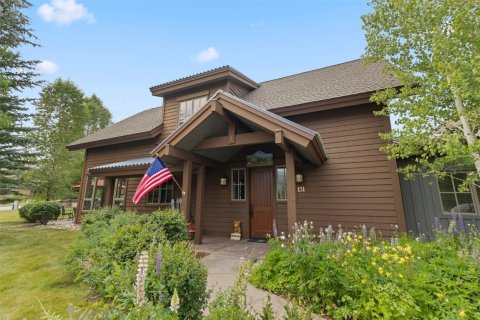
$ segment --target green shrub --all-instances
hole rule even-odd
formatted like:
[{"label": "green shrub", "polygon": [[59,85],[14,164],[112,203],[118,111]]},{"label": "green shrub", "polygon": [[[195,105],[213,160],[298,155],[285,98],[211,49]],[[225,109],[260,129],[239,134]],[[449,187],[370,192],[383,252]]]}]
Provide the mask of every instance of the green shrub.
[{"label": "green shrub", "polygon": [[[86,283],[97,291],[104,299],[122,307],[122,313],[135,307],[135,292],[134,287],[137,269],[137,254],[143,251],[149,251],[151,256],[147,283],[149,301],[168,307],[174,288],[178,290],[181,302],[179,313],[182,319],[198,319],[207,301],[206,283],[207,271],[196,258],[193,251],[184,240],[188,237],[183,216],[177,211],[156,212],[152,214],[138,215],[130,212],[121,213],[114,209],[103,209],[86,216],[83,223],[79,237],[74,244],[68,257],[67,264],[77,275],[77,279]],[[156,275],[155,268],[156,263],[154,258],[159,250],[163,255],[162,272]]]},{"label": "green shrub", "polygon": [[187,240],[189,239],[184,216],[178,210],[167,209],[159,211],[156,211],[150,214],[142,215],[148,218],[144,221],[144,225],[153,225],[154,229],[160,227],[163,231],[165,233],[166,239],[173,243],[178,241]]},{"label": "green shrub", "polygon": [[480,319],[480,266],[479,262],[480,240],[477,234],[459,234],[439,232],[435,240],[431,242],[417,241],[407,236],[394,237],[390,240],[377,240],[373,233],[368,235],[365,229],[362,233],[340,231],[334,236],[331,228],[318,234],[312,234],[313,228],[308,223],[295,229],[295,234],[288,240],[283,234],[279,239],[271,241],[272,247],[263,262],[253,270],[250,280],[256,285],[267,290],[303,301],[312,306],[314,312],[327,314],[335,319],[455,319],[464,317],[475,319]]},{"label": "green shrub", "polygon": [[187,242],[183,241],[172,244],[165,243],[160,246],[159,251],[162,256],[157,256],[159,252],[151,252],[150,268],[146,283],[147,292],[150,300],[159,300],[159,294],[162,298],[161,303],[168,307],[170,303],[174,290],[176,288],[180,299],[180,307],[178,311],[180,319],[201,319],[203,310],[206,306],[209,295],[206,289],[206,285],[208,272],[199,259],[195,258],[195,252]]},{"label": "green shrub", "polygon": [[30,223],[36,223],[47,224],[49,221],[58,219],[61,211],[59,203],[53,202],[42,201],[24,205],[19,210],[19,214],[21,218]]}]

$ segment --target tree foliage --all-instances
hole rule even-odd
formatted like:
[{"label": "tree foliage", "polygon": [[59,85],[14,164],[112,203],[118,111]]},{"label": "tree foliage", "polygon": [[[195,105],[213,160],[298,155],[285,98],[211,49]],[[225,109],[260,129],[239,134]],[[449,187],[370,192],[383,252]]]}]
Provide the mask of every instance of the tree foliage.
[{"label": "tree foliage", "polygon": [[87,134],[107,126],[111,121],[110,112],[104,107],[102,101],[96,96],[88,97],[71,81],[58,79],[44,87],[40,94],[40,99],[35,103],[36,109],[34,117],[34,130],[31,135],[36,144],[35,148],[39,156],[37,166],[29,177],[29,181],[36,181],[38,190],[46,199],[67,198],[74,196],[70,186],[79,182],[83,163],[83,151],[68,151],[64,146],[83,137]]},{"label": "tree foliage", "polygon": [[[28,104],[32,102],[32,98],[25,97],[22,93],[25,89],[33,88],[41,83],[36,77],[35,69],[39,61],[24,59],[19,51],[21,47],[30,46],[37,47],[36,38],[29,26],[29,18],[22,12],[32,5],[26,0],[2,0],[0,4],[0,184],[16,184],[16,179],[12,178],[16,170],[24,168],[28,163],[28,141],[27,133],[29,129],[24,123],[30,119],[28,112]],[[6,193],[7,189],[0,189],[0,193]]]},{"label": "tree foliage", "polygon": [[362,17],[366,34],[367,45],[365,56],[369,61],[385,61],[388,69],[399,81],[401,85],[400,89],[388,89],[375,94],[372,99],[387,106],[379,114],[398,116],[397,126],[389,133],[383,135],[390,143],[385,149],[391,158],[413,158],[414,162],[401,170],[408,176],[415,172],[426,174],[444,175],[447,170],[470,170],[470,180],[478,179],[480,172],[480,144],[478,135],[480,127],[480,9],[478,0],[371,0],[370,5],[374,11]]}]

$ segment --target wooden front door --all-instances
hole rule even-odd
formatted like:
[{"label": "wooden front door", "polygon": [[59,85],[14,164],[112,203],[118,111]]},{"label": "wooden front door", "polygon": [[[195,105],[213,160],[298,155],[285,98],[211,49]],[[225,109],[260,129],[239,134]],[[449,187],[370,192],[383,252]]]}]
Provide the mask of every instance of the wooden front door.
[{"label": "wooden front door", "polygon": [[274,194],[273,175],[273,167],[259,167],[250,169],[250,198],[250,237],[255,238],[266,238],[266,234],[272,234],[273,226],[273,217],[274,203],[273,198]]}]

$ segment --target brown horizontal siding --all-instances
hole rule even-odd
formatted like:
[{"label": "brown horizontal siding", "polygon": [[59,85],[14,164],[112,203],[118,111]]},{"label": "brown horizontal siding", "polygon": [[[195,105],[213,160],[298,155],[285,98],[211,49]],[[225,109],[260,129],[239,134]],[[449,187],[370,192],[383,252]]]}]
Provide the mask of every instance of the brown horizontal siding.
[{"label": "brown horizontal siding", "polygon": [[230,184],[226,186],[220,186],[219,184],[220,178],[225,176],[225,173],[216,171],[212,169],[207,168],[206,174],[205,205],[203,219],[204,232],[205,234],[229,236],[229,235],[233,230],[233,221],[242,221],[242,237],[248,237],[249,228],[248,213],[248,201],[231,201]]},{"label": "brown horizontal siding", "polygon": [[320,133],[328,158],[325,163],[317,168],[303,167],[305,193],[297,193],[298,198],[297,207],[299,220],[312,220],[318,227],[330,224],[336,225],[340,223],[348,228],[361,224],[373,225],[387,233],[393,232],[393,225],[402,225],[403,209],[396,196],[395,179],[396,174],[392,172],[392,164],[379,148],[385,144],[379,136],[379,132],[385,132],[389,130],[384,118],[374,116],[373,112],[377,107],[373,105],[360,106],[321,112],[302,116],[290,117],[294,121]]}]

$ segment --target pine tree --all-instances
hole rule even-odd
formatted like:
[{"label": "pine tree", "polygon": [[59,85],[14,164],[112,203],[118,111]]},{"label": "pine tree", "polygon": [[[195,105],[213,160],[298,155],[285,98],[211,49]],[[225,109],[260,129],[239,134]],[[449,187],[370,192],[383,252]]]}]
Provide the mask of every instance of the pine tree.
[{"label": "pine tree", "polygon": [[[25,124],[30,118],[28,111],[28,104],[34,100],[24,96],[22,92],[26,89],[30,89],[40,85],[41,81],[36,79],[36,67],[39,61],[24,59],[20,52],[20,47],[28,46],[37,47],[36,38],[29,26],[29,18],[22,12],[32,5],[26,0],[1,0],[0,5],[0,132],[0,185],[15,184],[17,179],[12,178],[16,171],[25,168],[28,163],[28,150],[29,141],[27,135],[29,129]],[[0,194],[10,190],[0,187]]]}]

